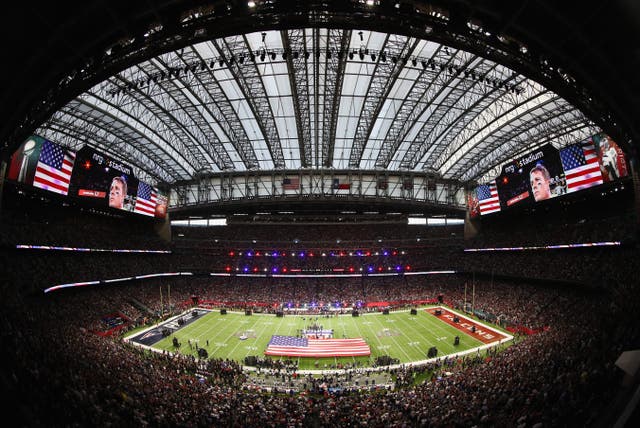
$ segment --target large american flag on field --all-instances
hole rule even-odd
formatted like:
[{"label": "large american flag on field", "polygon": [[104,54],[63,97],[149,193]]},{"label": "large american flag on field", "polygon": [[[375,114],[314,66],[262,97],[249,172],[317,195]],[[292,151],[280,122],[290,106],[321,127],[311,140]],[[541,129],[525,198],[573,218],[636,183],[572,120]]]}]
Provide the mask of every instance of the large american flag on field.
[{"label": "large american flag on field", "polygon": [[157,193],[155,189],[151,186],[141,181],[138,183],[138,188],[134,210],[135,213],[137,213],[149,216],[155,216],[155,209],[157,201]]},{"label": "large american flag on field", "polygon": [[599,165],[595,147],[591,139],[577,144],[572,145],[560,150],[560,155],[566,179],[567,187],[567,193],[569,193],[595,186],[603,183],[603,180]]},{"label": "large american flag on field", "polygon": [[265,355],[274,356],[311,357],[329,357],[368,356],[372,353],[369,346],[363,338],[340,339],[312,339],[289,336],[285,336],[273,335],[265,351]]},{"label": "large american flag on field", "polygon": [[478,186],[477,191],[480,213],[482,215],[491,214],[489,213],[499,212],[501,209],[497,190],[496,181],[494,180],[487,185],[482,185]]},{"label": "large american flag on field", "polygon": [[34,177],[33,186],[64,195],[67,195],[75,157],[75,153],[45,139],[42,146]]}]

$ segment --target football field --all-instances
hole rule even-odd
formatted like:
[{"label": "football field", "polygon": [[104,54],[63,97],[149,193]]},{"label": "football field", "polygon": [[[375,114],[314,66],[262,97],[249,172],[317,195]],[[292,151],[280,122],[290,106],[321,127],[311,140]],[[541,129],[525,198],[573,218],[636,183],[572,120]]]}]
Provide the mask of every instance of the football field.
[{"label": "football field", "polygon": [[[333,339],[352,338],[364,338],[372,351],[369,357],[334,357],[326,358],[304,357],[270,357],[276,359],[295,359],[300,370],[333,368],[357,362],[359,366],[373,366],[377,356],[387,355],[404,363],[426,360],[428,348],[436,347],[439,357],[479,347],[486,344],[462,330],[421,308],[414,316],[408,311],[392,312],[386,316],[380,313],[362,314],[358,318],[347,315],[336,316],[306,315],[287,315],[280,317],[270,314],[255,314],[248,316],[243,313],[229,312],[224,316],[217,311],[207,312],[152,345],[153,348],[197,356],[197,348],[204,348],[210,358],[228,358],[243,363],[246,356],[264,357],[264,353],[273,335],[295,336],[312,325],[320,326],[324,330],[333,330]],[[172,344],[174,336],[181,345],[178,349]],[[459,336],[459,344],[454,346],[454,339]]]}]

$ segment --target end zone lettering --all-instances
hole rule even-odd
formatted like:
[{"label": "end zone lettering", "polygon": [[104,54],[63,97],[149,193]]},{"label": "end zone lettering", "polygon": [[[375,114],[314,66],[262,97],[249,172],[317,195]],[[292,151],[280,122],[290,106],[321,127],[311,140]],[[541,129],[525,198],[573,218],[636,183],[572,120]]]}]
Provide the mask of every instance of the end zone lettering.
[{"label": "end zone lettering", "polygon": [[[482,330],[477,327],[476,328],[475,334],[480,336],[488,340],[495,338],[495,336],[494,335]],[[459,324],[459,326],[470,331],[472,330],[473,324],[470,324],[466,322],[463,322]],[[448,313],[444,313],[443,317],[453,322],[454,316]]]}]

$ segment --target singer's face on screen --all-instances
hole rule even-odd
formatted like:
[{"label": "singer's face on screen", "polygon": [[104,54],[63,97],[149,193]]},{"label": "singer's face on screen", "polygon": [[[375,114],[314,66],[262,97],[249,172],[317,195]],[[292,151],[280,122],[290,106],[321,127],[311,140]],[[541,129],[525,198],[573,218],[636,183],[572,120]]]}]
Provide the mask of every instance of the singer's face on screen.
[{"label": "singer's face on screen", "polygon": [[550,186],[549,180],[545,176],[543,172],[538,170],[535,170],[531,172],[530,178],[531,180],[531,185],[534,197],[536,201],[547,199],[551,197]]},{"label": "singer's face on screen", "polygon": [[109,197],[109,206],[115,208],[122,209],[124,205],[124,199],[125,197],[123,184],[117,180],[113,180],[110,188]]}]

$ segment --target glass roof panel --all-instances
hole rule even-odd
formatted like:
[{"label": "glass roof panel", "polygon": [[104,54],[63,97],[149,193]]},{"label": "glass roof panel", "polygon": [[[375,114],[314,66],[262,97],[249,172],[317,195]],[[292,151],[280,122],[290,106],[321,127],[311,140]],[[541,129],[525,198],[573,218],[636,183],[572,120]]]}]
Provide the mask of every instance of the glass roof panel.
[{"label": "glass roof panel", "polygon": [[277,31],[260,31],[201,42],[174,52],[168,52],[129,68],[95,86],[62,109],[66,114],[55,115],[40,128],[45,135],[61,135],[60,128],[99,149],[109,150],[113,144],[98,127],[88,127],[75,117],[81,115],[116,131],[122,144],[129,144],[142,171],[160,179],[158,168],[166,168],[171,180],[190,179],[199,168],[215,172],[227,167],[240,172],[254,166],[262,170],[324,166],[323,148],[329,148],[330,167],[370,169],[383,167],[394,170],[437,170],[445,177],[458,178],[473,157],[488,152],[493,158],[465,179],[479,179],[514,148],[504,135],[526,135],[520,146],[542,144],[546,141],[567,141],[580,133],[577,129],[594,128],[558,95],[488,59],[431,41],[372,31],[351,30],[345,46],[338,46],[342,29],[308,28]]}]

